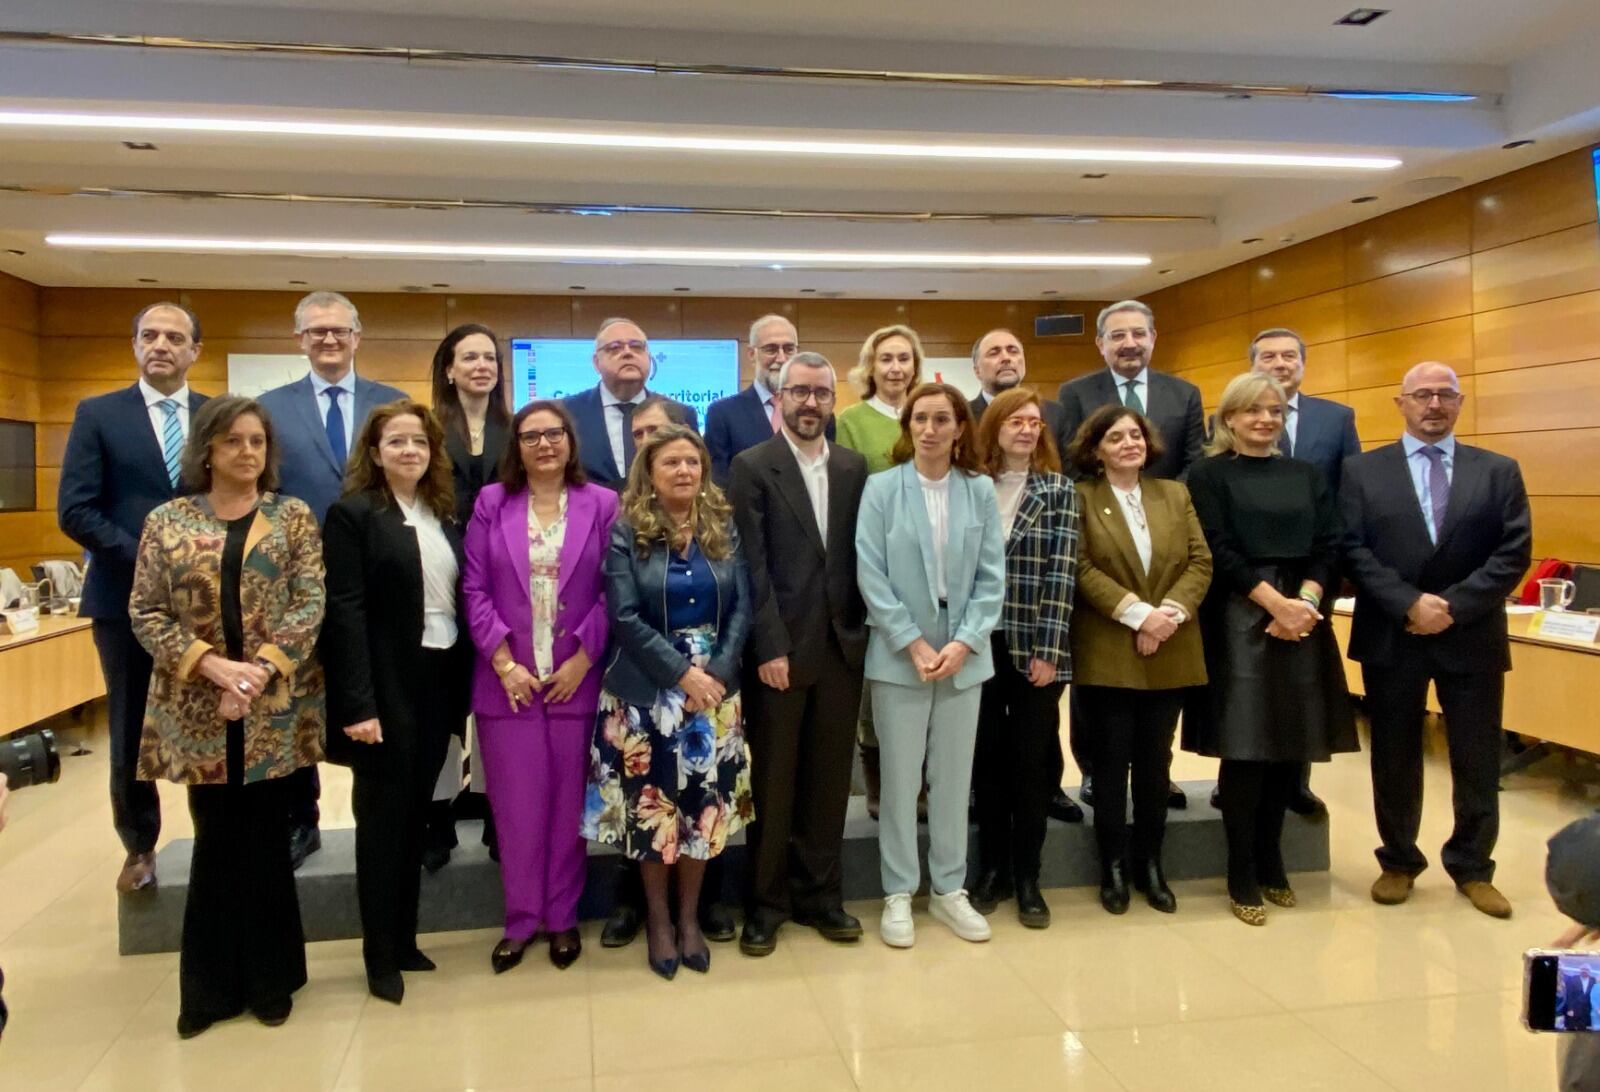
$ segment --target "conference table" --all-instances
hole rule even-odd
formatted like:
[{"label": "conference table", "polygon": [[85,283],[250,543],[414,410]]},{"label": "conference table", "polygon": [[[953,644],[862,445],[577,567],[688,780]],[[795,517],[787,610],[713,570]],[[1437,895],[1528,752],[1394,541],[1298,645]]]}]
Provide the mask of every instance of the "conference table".
[{"label": "conference table", "polygon": [[[1512,670],[1505,676],[1504,727],[1509,731],[1541,740],[1544,745],[1554,744],[1600,755],[1600,720],[1587,705],[1587,701],[1600,701],[1600,644],[1540,635],[1530,631],[1537,624],[1538,612],[1508,606],[1507,621],[1511,645]],[[1350,600],[1338,600],[1330,619],[1342,653],[1347,650],[1351,623]],[[1540,746],[1510,757],[1504,768],[1507,773],[1525,766],[1548,751],[1548,746]],[[1344,665],[1351,694],[1364,695],[1360,666],[1346,657]],[[1436,715],[1440,710],[1436,695],[1430,685],[1427,708]]]},{"label": "conference table", "polygon": [[40,618],[37,630],[19,635],[0,634],[0,735],[31,725],[106,694],[93,638],[91,619],[65,615],[47,615]]}]

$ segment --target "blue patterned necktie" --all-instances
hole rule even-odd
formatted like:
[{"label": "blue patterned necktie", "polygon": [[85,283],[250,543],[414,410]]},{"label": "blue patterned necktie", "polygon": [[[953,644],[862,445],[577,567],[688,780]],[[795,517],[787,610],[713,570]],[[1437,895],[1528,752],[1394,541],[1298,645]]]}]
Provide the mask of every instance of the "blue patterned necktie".
[{"label": "blue patterned necktie", "polygon": [[1420,449],[1429,462],[1428,473],[1428,485],[1435,543],[1442,531],[1449,500],[1450,482],[1444,464],[1444,452],[1436,445],[1429,445]]},{"label": "blue patterned necktie", "polygon": [[327,387],[323,393],[330,399],[325,424],[330,446],[336,462],[342,467],[347,462],[347,446],[344,419],[340,404],[340,397],[344,392],[341,387]]},{"label": "blue patterned necktie", "polygon": [[178,416],[180,406],[175,399],[167,398],[158,403],[165,415],[162,430],[162,445],[164,460],[170,483],[175,490],[178,484],[180,476],[180,467],[183,445],[183,438]]}]

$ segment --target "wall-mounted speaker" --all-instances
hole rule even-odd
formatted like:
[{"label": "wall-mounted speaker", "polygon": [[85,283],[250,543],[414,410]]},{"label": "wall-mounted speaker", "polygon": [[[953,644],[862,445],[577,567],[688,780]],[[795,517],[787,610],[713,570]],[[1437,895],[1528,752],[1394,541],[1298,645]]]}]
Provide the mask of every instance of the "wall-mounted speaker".
[{"label": "wall-mounted speaker", "polygon": [[1085,329],[1084,315],[1080,313],[1039,316],[1034,319],[1034,334],[1035,338],[1069,336],[1081,336]]}]

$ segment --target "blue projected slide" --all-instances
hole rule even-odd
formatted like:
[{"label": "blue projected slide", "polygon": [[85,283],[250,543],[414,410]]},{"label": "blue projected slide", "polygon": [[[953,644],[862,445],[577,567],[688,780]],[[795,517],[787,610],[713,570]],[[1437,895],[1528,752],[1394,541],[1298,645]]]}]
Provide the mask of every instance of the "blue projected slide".
[{"label": "blue projected slide", "polygon": [[[702,422],[709,403],[739,391],[739,342],[735,339],[696,340],[672,339],[651,341],[652,373],[647,385],[652,393],[662,394],[695,408]],[[511,377],[514,407],[519,408],[535,398],[562,398],[596,386],[599,378],[593,366],[594,341],[587,339],[521,339],[511,340]]]}]

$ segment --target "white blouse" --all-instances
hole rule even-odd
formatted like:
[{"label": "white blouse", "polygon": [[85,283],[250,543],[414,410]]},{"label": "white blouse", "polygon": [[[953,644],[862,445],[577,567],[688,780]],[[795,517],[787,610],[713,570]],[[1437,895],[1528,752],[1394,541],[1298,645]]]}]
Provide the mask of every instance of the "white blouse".
[{"label": "white blouse", "polygon": [[1009,541],[1016,516],[1020,508],[1020,503],[1025,493],[1029,471],[1003,471],[996,480],[996,489],[999,512],[1001,519],[1004,540]]},{"label": "white blouse", "polygon": [[935,573],[934,598],[939,601],[948,599],[947,577],[945,563],[949,531],[949,507],[950,473],[938,481],[929,480],[918,473],[926,511],[932,531],[932,547]]},{"label": "white blouse", "polygon": [[432,649],[449,649],[456,644],[458,633],[455,592],[459,573],[456,556],[435,514],[426,504],[419,502],[409,504],[395,497],[407,525],[415,529],[421,558],[424,609],[422,647]]}]

